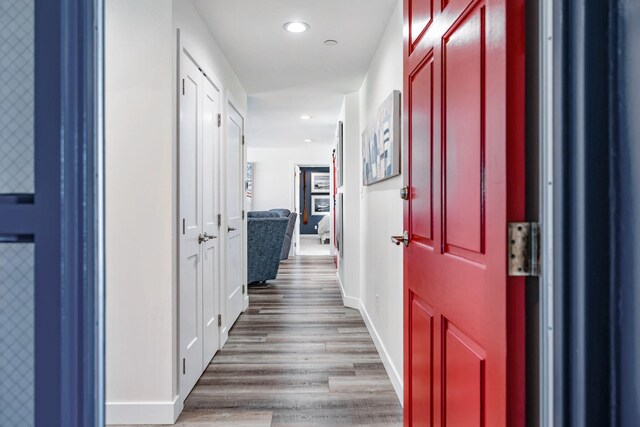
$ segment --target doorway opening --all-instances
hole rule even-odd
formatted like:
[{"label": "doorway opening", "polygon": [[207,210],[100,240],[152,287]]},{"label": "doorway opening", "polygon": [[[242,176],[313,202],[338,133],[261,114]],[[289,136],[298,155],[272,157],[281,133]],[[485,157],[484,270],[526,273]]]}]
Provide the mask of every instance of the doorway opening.
[{"label": "doorway opening", "polygon": [[329,256],[333,254],[332,223],[333,207],[331,202],[333,185],[330,165],[314,164],[294,164],[294,180],[292,188],[293,210],[299,214],[299,220],[295,223],[293,252],[295,256]]}]

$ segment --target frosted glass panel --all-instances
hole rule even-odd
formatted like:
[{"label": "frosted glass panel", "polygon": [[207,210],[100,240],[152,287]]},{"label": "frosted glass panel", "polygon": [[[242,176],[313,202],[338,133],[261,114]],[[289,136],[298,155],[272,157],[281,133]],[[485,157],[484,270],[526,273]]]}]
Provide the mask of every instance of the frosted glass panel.
[{"label": "frosted glass panel", "polygon": [[0,193],[34,193],[34,188],[34,11],[34,0],[0,1]]},{"label": "frosted glass panel", "polygon": [[0,426],[15,426],[28,427],[34,425],[34,243],[0,243]]}]

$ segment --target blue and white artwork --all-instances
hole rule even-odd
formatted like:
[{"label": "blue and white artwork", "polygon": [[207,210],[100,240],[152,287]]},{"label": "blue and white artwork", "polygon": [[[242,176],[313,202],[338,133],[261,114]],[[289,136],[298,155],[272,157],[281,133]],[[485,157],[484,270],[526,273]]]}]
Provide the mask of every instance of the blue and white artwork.
[{"label": "blue and white artwork", "polygon": [[400,91],[393,91],[391,95],[385,100],[379,108],[375,118],[363,132],[362,139],[363,184],[367,186],[390,178],[400,174],[400,128],[401,124],[400,115]]},{"label": "blue and white artwork", "polygon": [[311,172],[311,193],[330,193],[330,173],[318,172]]},{"label": "blue and white artwork", "polygon": [[329,215],[330,213],[331,195],[311,195],[312,203],[312,215]]}]

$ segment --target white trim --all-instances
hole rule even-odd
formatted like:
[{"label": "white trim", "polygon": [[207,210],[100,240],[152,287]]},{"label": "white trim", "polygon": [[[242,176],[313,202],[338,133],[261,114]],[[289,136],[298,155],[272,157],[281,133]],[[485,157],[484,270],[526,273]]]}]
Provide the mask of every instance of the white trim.
[{"label": "white trim", "polygon": [[345,293],[339,274],[336,273],[336,275],[340,290],[344,306],[358,310],[359,310],[361,304],[360,300],[354,297],[347,296]]},{"label": "white trim", "polygon": [[229,334],[229,329],[223,319],[223,326],[220,333],[220,348],[221,350],[228,340]]},{"label": "white trim", "polygon": [[393,386],[399,401],[402,407],[404,403],[403,396],[403,380],[401,376],[393,363],[387,351],[370,318],[369,315],[361,301],[360,304],[359,310],[364,320],[366,326],[377,350],[387,373]]},{"label": "white trim", "polygon": [[175,423],[183,408],[183,403],[179,396],[175,396],[173,401],[161,402],[106,402],[106,424],[115,425],[157,424],[172,425]]},{"label": "white trim", "polygon": [[542,228],[541,256],[543,268],[539,283],[540,318],[539,339],[540,351],[538,364],[539,374],[539,417],[541,425],[553,426],[554,414],[554,315],[553,268],[554,256],[553,251],[554,225],[554,185],[553,130],[554,110],[553,87],[554,61],[553,40],[554,7],[553,0],[543,0],[539,2],[538,21],[539,91],[538,95],[539,109],[539,121],[538,125],[540,149],[539,153],[539,181],[540,220]]},{"label": "white trim", "polygon": [[230,106],[242,117],[243,121],[243,135],[245,134],[246,128],[246,124],[247,116],[246,112],[235,99],[233,95],[229,89],[225,90],[226,99],[226,103]]},{"label": "white trim", "polygon": [[336,275],[344,306],[359,310],[369,333],[372,339],[394,389],[402,407],[404,403],[403,383],[403,379],[398,370],[393,363],[389,354],[371,320],[369,315],[360,299],[346,295],[340,278],[338,274]]}]

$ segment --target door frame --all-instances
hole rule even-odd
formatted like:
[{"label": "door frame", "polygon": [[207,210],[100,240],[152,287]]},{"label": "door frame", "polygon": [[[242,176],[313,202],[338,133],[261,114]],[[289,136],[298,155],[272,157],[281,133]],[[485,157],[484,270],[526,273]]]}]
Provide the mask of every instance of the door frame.
[{"label": "door frame", "polygon": [[[640,415],[638,351],[638,328],[640,317],[637,306],[640,277],[638,254],[640,204],[637,197],[640,190],[637,167],[640,161],[639,140],[637,74],[640,69],[637,46],[640,39],[637,2],[618,0],[603,2],[558,0],[553,2],[553,95],[554,117],[552,121],[554,189],[553,222],[557,239],[553,242],[554,258],[554,285],[553,420],[556,425],[602,425],[635,426]],[[586,393],[585,388],[598,387],[598,393]]]},{"label": "door frame", "polygon": [[36,426],[78,426],[104,424],[104,52],[104,0],[34,0],[34,7],[34,164],[35,189],[31,194],[0,194],[0,242],[34,242],[35,259],[34,276],[34,421]]},{"label": "door frame", "polygon": [[[553,69],[554,65],[553,50],[553,0],[539,0],[537,13],[538,81],[538,103],[537,120],[539,149],[538,154],[539,160],[538,177],[539,219],[541,226],[541,241],[540,256],[542,268],[538,279],[539,293],[539,327],[538,382],[539,386],[537,415],[541,425],[553,426],[554,402],[554,344],[554,294],[553,290],[554,278],[554,213],[554,155],[553,122],[554,113],[553,90]],[[528,305],[527,310],[534,309]]]},{"label": "door frame", "polygon": [[296,163],[294,166],[294,175],[293,179],[294,184],[293,189],[291,210],[297,214],[296,222],[292,238],[293,242],[293,246],[290,251],[293,256],[297,256],[300,243],[299,222],[301,219],[299,201],[299,197],[295,196],[299,194],[300,186],[300,179],[301,169]]},{"label": "door frame", "polygon": [[[300,173],[300,169],[309,167],[311,168],[316,167],[329,168],[331,174],[332,167],[331,163],[326,164],[318,163],[309,163],[292,161],[290,164],[290,170],[292,170],[289,188],[291,189],[289,207],[292,212],[296,212],[296,198],[299,197],[299,187],[296,182],[296,172]],[[298,212],[298,217],[294,229],[293,241],[294,245],[290,253],[297,257],[300,244],[300,226],[302,219],[302,212]],[[331,235],[330,242],[330,255],[333,256],[333,235]],[[330,209],[330,216],[332,216],[334,208],[331,202]],[[330,195],[333,196],[333,186],[330,190]]]}]

